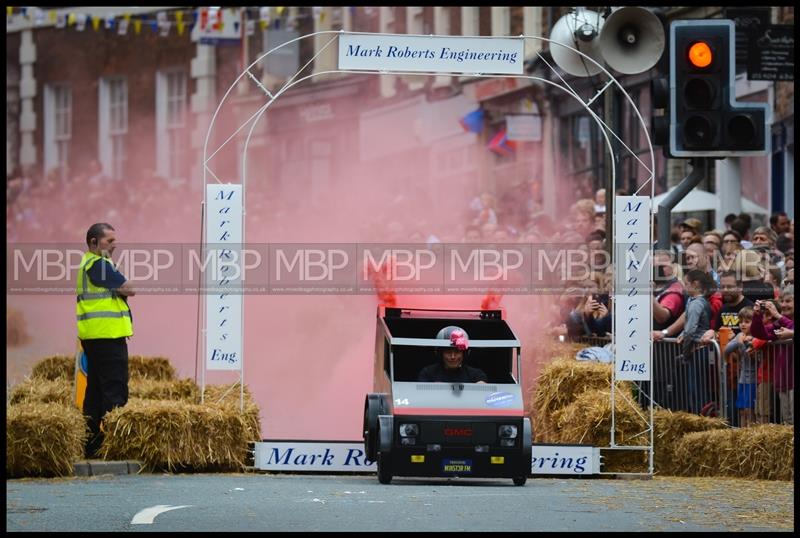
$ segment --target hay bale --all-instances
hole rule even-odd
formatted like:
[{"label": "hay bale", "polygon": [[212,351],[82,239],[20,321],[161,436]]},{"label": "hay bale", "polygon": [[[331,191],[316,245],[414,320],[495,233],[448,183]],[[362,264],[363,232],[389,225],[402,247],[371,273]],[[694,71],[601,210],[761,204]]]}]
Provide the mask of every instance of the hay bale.
[{"label": "hay bale", "polygon": [[[563,408],[554,412],[552,417],[554,424],[556,437],[552,442],[563,444],[587,444],[598,447],[608,447],[610,442],[611,422],[611,389],[591,389],[583,392],[576,397],[575,401]],[[642,446],[649,443],[646,416],[633,399],[630,391],[624,392],[617,389],[614,402],[615,424],[615,440],[617,445]],[[608,450],[603,455],[603,472],[647,472],[647,451]]]},{"label": "hay bale", "polygon": [[7,477],[40,476],[68,476],[74,473],[73,463],[82,457],[88,433],[84,419],[76,408],[52,403],[25,403],[7,407]]},{"label": "hay bale", "polygon": [[[204,404],[209,405],[218,405],[232,407],[238,411],[241,403],[241,391],[238,382],[228,385],[206,385],[204,396]],[[244,387],[244,419],[251,439],[261,441],[260,430],[260,426],[259,409],[246,384]],[[199,395],[195,403],[200,403]]]},{"label": "hay bale", "polygon": [[56,403],[68,406],[74,406],[75,392],[74,384],[65,378],[59,378],[52,380],[41,378],[28,378],[11,389],[9,404],[13,405],[24,403]]},{"label": "hay bale", "polygon": [[767,424],[737,429],[723,429],[691,433],[682,437],[675,449],[675,457],[681,462],[684,476],[723,476],[773,480],[794,480],[794,426]]},{"label": "hay bale", "polygon": [[138,355],[131,355],[129,358],[129,374],[131,378],[138,378],[156,380],[176,380],[176,371],[167,358],[163,357],[149,357]]},{"label": "hay bale", "polygon": [[32,368],[31,378],[49,380],[63,379],[71,381],[75,380],[75,370],[76,360],[74,355],[70,356],[66,355],[56,355],[40,359]]},{"label": "hay bale", "polygon": [[183,401],[147,400],[132,398],[126,406],[115,409],[108,413],[104,421],[106,434],[100,453],[105,459],[133,459],[141,461],[146,469],[207,471],[212,470],[240,471],[244,469],[249,443],[261,439],[256,436],[251,424],[253,413],[258,421],[258,409],[253,405],[246,408],[245,414],[240,413],[238,407],[227,404],[200,405]]},{"label": "hay bale", "polygon": [[136,377],[129,380],[129,398],[135,398],[155,400],[184,400],[194,402],[199,396],[199,389],[192,379],[174,380],[160,380]]},{"label": "hay bale", "polygon": [[685,435],[689,433],[725,429],[729,427],[723,419],[702,416],[685,412],[676,412],[666,409],[658,409],[653,411],[654,435],[654,469],[656,473],[663,475],[681,476],[684,470],[682,462],[675,454],[676,447]]},{"label": "hay bale", "polygon": [[[553,413],[574,402],[579,395],[588,390],[603,389],[610,389],[611,383],[612,366],[607,364],[569,359],[558,359],[547,365],[537,380],[537,385],[532,399],[530,412],[537,442],[554,442],[559,435],[554,429]],[[631,393],[633,385],[629,382],[618,382],[617,389]]]},{"label": "hay bale", "polygon": [[7,306],[7,346],[12,347],[22,346],[26,344],[31,340],[27,330],[27,325],[22,312],[16,309]]},{"label": "hay bale", "polygon": [[[165,357],[146,357],[139,355],[131,355],[129,359],[129,375],[131,379],[170,380],[176,380],[176,371]],[[31,377],[50,380],[62,378],[74,381],[75,371],[75,356],[57,355],[42,359],[33,366]]]},{"label": "hay bale", "polygon": [[[204,392],[204,403],[223,403],[240,405],[241,391],[238,381],[232,384],[216,385],[206,385]],[[244,390],[244,398],[245,406],[249,402],[254,403],[252,396],[246,384]],[[195,403],[200,403],[199,393]]]}]

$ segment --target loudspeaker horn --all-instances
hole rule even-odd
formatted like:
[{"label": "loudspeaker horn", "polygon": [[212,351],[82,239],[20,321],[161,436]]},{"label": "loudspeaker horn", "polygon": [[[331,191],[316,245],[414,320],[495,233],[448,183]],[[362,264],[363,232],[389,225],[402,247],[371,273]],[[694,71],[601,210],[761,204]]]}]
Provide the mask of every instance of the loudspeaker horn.
[{"label": "loudspeaker horn", "polygon": [[553,59],[558,66],[569,74],[580,77],[586,77],[595,75],[601,71],[600,67],[567,47],[576,49],[602,64],[602,57],[599,45],[599,38],[604,22],[603,16],[596,12],[577,8],[575,11],[561,17],[554,26],[550,34],[550,49]]},{"label": "loudspeaker horn", "polygon": [[629,74],[641,73],[650,69],[658,62],[665,48],[665,33],[661,22],[657,16],[645,8],[631,6],[619,8],[611,13],[607,18],[598,41],[603,58],[609,66],[620,73]]}]

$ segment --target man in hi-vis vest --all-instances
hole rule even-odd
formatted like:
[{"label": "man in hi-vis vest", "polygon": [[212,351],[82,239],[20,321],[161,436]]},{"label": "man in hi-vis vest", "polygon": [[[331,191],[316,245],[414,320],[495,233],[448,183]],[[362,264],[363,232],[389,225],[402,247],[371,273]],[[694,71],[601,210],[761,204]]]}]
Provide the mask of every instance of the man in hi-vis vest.
[{"label": "man in hi-vis vest", "polygon": [[87,231],[86,241],[89,249],[83,256],[78,273],[76,286],[77,304],[76,308],[78,335],[87,358],[87,385],[83,408],[84,414],[88,416],[91,433],[86,449],[86,457],[94,457],[103,440],[100,424],[106,413],[116,407],[126,405],[128,398],[128,354],[126,338],[133,335],[131,312],[126,299],[136,294],[129,283],[116,268],[111,260],[116,241],[114,228],[106,223],[95,223]]}]

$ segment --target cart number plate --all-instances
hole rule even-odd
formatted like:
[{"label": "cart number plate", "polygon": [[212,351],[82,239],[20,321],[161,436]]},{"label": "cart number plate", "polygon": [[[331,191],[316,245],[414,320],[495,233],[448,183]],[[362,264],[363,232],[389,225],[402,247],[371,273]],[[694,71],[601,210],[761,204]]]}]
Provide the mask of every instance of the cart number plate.
[{"label": "cart number plate", "polygon": [[466,459],[444,459],[442,462],[444,473],[456,473],[465,474],[472,473],[472,460]]}]

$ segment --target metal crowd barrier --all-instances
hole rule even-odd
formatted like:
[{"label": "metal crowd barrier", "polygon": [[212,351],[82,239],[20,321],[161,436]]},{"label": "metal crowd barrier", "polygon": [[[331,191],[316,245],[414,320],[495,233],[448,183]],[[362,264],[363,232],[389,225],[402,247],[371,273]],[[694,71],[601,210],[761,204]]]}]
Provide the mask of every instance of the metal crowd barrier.
[{"label": "metal crowd barrier", "polygon": [[[715,341],[695,348],[688,358],[683,356],[682,347],[675,338],[666,338],[653,343],[652,371],[653,405],[667,409],[723,418],[733,427],[756,423],[793,424],[794,396],[794,360],[792,340],[768,342],[754,352],[757,363],[757,383],[750,387],[738,387],[738,361],[734,358],[724,359],[719,344]],[[611,341],[611,337],[591,336],[581,336],[573,340],[588,346],[603,347]],[[638,382],[638,400],[641,405],[647,406],[651,382]],[[743,414],[749,416],[746,423],[742,423]]]},{"label": "metal crowd barrier", "polygon": [[724,381],[725,375],[725,366],[717,343],[713,342],[703,345],[696,345],[688,355],[683,355],[683,345],[678,343],[676,338],[665,338],[653,343],[652,370],[652,381],[639,383],[639,403],[646,406],[650,391],[650,383],[652,382],[652,395],[654,405],[675,411],[683,411],[700,415],[727,418],[728,413],[727,398]]},{"label": "metal crowd barrier", "polygon": [[603,347],[611,342],[611,336],[601,336],[593,335],[591,336],[579,336],[574,338],[572,341],[584,344],[588,347],[596,346],[597,347]]}]

